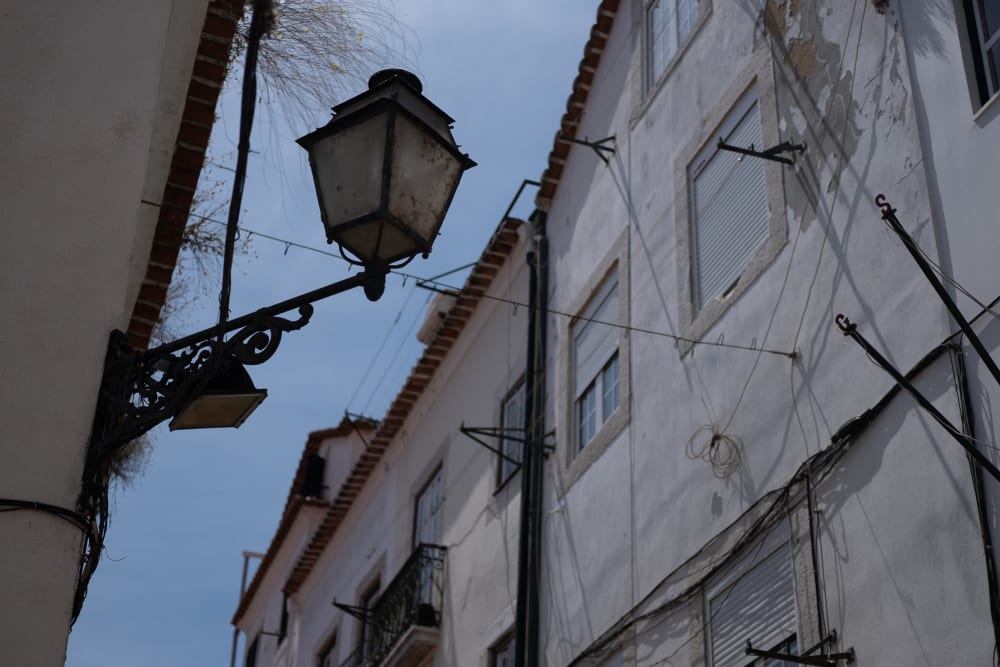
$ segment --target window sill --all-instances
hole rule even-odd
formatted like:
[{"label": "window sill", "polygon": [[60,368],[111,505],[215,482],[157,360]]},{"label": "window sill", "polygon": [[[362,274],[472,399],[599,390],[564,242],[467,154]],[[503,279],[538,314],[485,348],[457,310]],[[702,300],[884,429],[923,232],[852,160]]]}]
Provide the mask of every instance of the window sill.
[{"label": "window sill", "polygon": [[517,490],[517,487],[512,485],[512,480],[520,476],[522,466],[519,465],[516,469],[507,476],[503,481],[496,485],[493,495],[496,496],[507,489],[509,487],[513,490]]}]

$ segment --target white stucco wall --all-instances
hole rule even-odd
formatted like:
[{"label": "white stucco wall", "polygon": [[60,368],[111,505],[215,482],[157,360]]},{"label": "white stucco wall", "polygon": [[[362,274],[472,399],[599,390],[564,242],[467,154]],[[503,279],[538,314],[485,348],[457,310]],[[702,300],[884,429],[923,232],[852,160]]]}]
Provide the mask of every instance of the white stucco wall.
[{"label": "white stucco wall", "polygon": [[[991,268],[1000,249],[1000,236],[996,231],[996,177],[1000,169],[1000,100],[995,98],[983,108],[970,95],[966,61],[963,55],[963,42],[967,42],[962,15],[956,13],[960,0],[946,0],[926,9],[914,3],[899,3],[897,9],[906,37],[906,55],[912,74],[912,92],[917,118],[920,124],[923,153],[921,168],[933,174],[928,190],[944,269],[981,300],[988,303],[1000,293],[1000,282]],[[959,302],[968,316],[979,312],[980,307],[958,294]]]},{"label": "white stucco wall", "polygon": [[[459,425],[490,427],[499,425],[501,400],[524,373],[528,310],[483,298],[423,393],[307,579],[292,599],[291,642],[276,655],[274,638],[261,637],[257,663],[313,667],[318,654],[335,632],[339,664],[357,647],[358,620],[332,606],[334,600],[353,605],[377,577],[384,590],[412,552],[415,497],[439,465],[443,471],[444,493],[441,545],[448,547],[440,642],[428,664],[486,666],[487,648],[513,627],[517,572],[520,478],[518,474],[498,491],[496,487],[497,456],[459,433]],[[299,545],[282,551],[239,626],[252,638],[258,629],[277,624],[280,617],[280,590]],[[528,280],[523,240],[496,276],[487,293],[526,302]],[[320,449],[328,455],[327,476],[331,498],[345,477],[342,473],[361,451],[357,443],[334,442]]]},{"label": "white stucco wall", "polygon": [[[0,199],[4,203],[0,232],[0,307],[8,324],[0,334],[0,431],[0,496],[74,508],[109,331],[126,326],[149,249],[156,212],[144,211],[139,199],[161,191],[207,4],[205,0],[176,2],[119,0],[97,4],[68,2],[4,3],[0,25],[0,137],[6,156],[0,168]],[[63,661],[82,536],[68,523],[38,512],[14,512],[1,514],[0,593],[0,641],[9,665],[54,665]]]},{"label": "white stucco wall", "polygon": [[[706,131],[704,125],[756,76],[759,87],[773,80],[779,138],[808,145],[793,167],[781,167],[784,204],[788,241],[700,339],[797,353],[797,358],[703,345],[686,352],[669,338],[635,331],[628,337],[630,398],[628,424],[578,479],[568,474],[567,455],[550,458],[544,541],[544,664],[565,665],[767,492],[783,485],[807,457],[827,445],[834,430],[875,403],[893,382],[834,328],[833,317],[843,311],[896,366],[906,371],[952,330],[943,309],[898,241],[884,227],[873,198],[884,191],[921,247],[934,259],[940,239],[934,228],[918,123],[903,30],[895,9],[882,16],[869,3],[716,1],[662,84],[642,91],[642,2],[621,2],[577,137],[616,137],[617,152],[608,168],[586,147],[573,147],[550,209],[548,230],[552,249],[551,309],[571,313],[589,279],[582,267],[596,267],[618,234],[628,228],[629,324],[643,330],[679,335],[683,322],[679,285],[690,269],[679,228],[685,223],[674,189],[684,156]],[[947,516],[964,523],[955,536],[962,541],[978,528],[965,511],[971,486],[964,458],[937,433],[921,432],[918,452],[948,449],[947,465],[923,473],[937,479],[942,495],[932,508],[907,471],[873,476],[857,467],[859,492],[920,509],[910,524],[879,525],[908,572],[949,571],[915,588],[912,594],[929,598],[985,582],[981,548],[964,553],[918,553],[910,542]],[[549,323],[549,424],[573,424],[567,415],[569,324],[556,314]],[[686,455],[688,440],[705,424],[741,442],[742,461],[736,473],[719,479],[708,462]],[[953,623],[969,626],[968,664],[977,664],[987,643],[979,616],[986,599],[981,589],[961,614],[957,610],[968,600],[955,598]],[[892,593],[882,556],[869,543],[849,564],[875,596]],[[914,447],[906,420],[887,441]],[[978,167],[950,163],[948,180],[958,181]],[[965,243],[990,234],[982,255],[998,235],[969,228]],[[573,437],[563,429],[557,445],[564,454]],[[926,631],[932,616],[922,616],[912,625]],[[924,646],[931,665],[942,656]],[[982,161],[975,179],[991,172]],[[626,193],[636,209],[630,222]],[[676,637],[690,632],[680,620]],[[985,202],[976,211],[987,222]]]}]

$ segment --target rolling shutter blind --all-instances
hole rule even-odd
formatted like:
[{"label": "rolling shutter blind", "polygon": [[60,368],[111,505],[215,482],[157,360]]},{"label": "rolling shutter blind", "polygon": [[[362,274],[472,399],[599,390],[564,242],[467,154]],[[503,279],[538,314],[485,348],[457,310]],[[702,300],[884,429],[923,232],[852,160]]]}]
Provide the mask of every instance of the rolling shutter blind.
[{"label": "rolling shutter blind", "polygon": [[710,600],[709,608],[710,618],[712,667],[743,667],[753,660],[745,654],[746,641],[750,639],[755,647],[769,650],[795,633],[797,628],[791,554],[789,545],[785,543],[776,551],[748,571],[731,586],[720,591]]},{"label": "rolling shutter blind", "polygon": [[574,397],[579,397],[582,392],[594,379],[617,347],[618,327],[597,323],[602,322],[617,323],[619,319],[618,282],[614,279],[598,294],[593,307],[584,312],[583,317],[599,322],[584,321],[578,322],[574,343],[575,376],[574,381]]},{"label": "rolling shutter blind", "polygon": [[[692,197],[696,308],[701,309],[705,303],[725,292],[738,278],[758,247],[768,237],[769,217],[764,168],[765,160],[717,149],[694,173],[692,185]],[[755,100],[726,138],[726,142],[736,146],[764,148],[758,104]]]}]

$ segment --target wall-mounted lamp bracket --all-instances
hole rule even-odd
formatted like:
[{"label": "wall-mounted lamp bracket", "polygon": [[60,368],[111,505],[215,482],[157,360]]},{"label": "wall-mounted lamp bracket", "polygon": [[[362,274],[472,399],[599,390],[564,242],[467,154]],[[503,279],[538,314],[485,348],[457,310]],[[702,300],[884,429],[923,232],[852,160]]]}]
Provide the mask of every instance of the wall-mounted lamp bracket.
[{"label": "wall-mounted lamp bracket", "polygon": [[585,146],[590,147],[607,166],[609,163],[608,155],[614,155],[616,151],[614,144],[616,143],[616,137],[612,135],[603,139],[595,141],[590,141],[588,137],[584,137],[582,140],[560,134],[559,139],[568,142]]},{"label": "wall-mounted lamp bracket", "polygon": [[749,148],[735,146],[727,143],[720,137],[717,144],[717,149],[777,162],[788,165],[794,165],[794,154],[791,158],[780,155],[790,151],[799,152],[803,152],[807,149],[805,144],[795,144],[785,141],[771,148],[760,151],[756,150],[752,143]]},{"label": "wall-mounted lamp bracket", "polygon": [[[137,351],[130,346],[124,332],[113,331],[110,338],[88,452],[88,471],[96,471],[108,454],[166,420],[174,417],[194,399],[226,364],[259,365],[270,359],[276,351],[283,333],[298,330],[308,323],[314,310],[313,303],[356,287],[377,291],[378,283],[384,285],[386,269],[367,269],[348,278],[146,351]],[[297,319],[281,317],[294,309],[298,311]]]}]

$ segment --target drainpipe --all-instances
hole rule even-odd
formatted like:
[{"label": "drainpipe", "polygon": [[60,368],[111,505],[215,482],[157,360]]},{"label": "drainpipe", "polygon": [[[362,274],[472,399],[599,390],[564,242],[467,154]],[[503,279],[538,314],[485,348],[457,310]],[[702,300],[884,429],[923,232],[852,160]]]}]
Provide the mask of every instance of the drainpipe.
[{"label": "drainpipe", "polygon": [[[242,603],[246,590],[246,582],[248,574],[248,563],[250,558],[263,559],[265,554],[257,552],[247,551],[245,549],[242,553],[243,557],[243,564],[241,581],[239,602]],[[240,631],[238,627],[234,627],[231,651],[230,667],[235,667],[239,635]]]},{"label": "drainpipe", "polygon": [[[541,554],[541,522],[543,469],[545,337],[545,313],[547,306],[547,249],[545,235],[545,214],[537,209],[531,216],[533,238],[526,258],[529,269],[528,321],[526,365],[524,440],[522,462],[521,522],[519,543],[518,584],[515,636],[515,667],[538,667],[539,639],[539,594],[538,589]],[[542,269],[540,279],[539,264]]]}]

